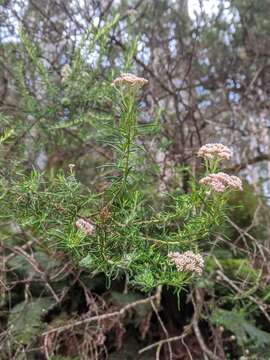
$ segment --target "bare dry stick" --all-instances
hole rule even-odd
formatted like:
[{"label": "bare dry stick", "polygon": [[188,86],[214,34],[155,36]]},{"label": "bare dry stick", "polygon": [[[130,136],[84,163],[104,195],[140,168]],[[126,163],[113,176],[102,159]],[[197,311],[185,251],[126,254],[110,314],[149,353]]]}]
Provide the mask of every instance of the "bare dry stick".
[{"label": "bare dry stick", "polygon": [[[172,342],[181,340],[191,332],[189,331],[187,332],[185,332],[181,335],[168,338],[161,340],[145,347],[139,350],[139,354],[143,354],[142,353],[150,350],[156,347],[158,347],[164,344],[166,344]],[[190,330],[190,327],[189,328]]]},{"label": "bare dry stick", "polygon": [[40,274],[46,285],[46,286],[49,290],[56,301],[58,303],[60,303],[60,299],[52,288],[48,281],[45,273],[40,267],[40,266],[35,259],[23,250],[22,247],[19,247],[15,246],[13,250],[15,254],[16,253],[19,254],[25,257],[25,258],[33,268],[36,272]]},{"label": "bare dry stick", "polygon": [[[21,246],[21,249],[26,250],[27,248],[32,246],[35,242],[35,240],[29,240],[28,242]],[[9,254],[9,255],[5,257],[5,262],[7,262],[11,260],[11,259],[17,255],[16,253],[13,253]]]},{"label": "bare dry stick", "polygon": [[[247,294],[246,297],[251,300],[254,304],[256,304],[261,311],[269,322],[270,322],[270,317],[267,311],[267,305],[265,304],[261,301],[255,298],[254,296],[250,295]],[[243,295],[243,291],[231,280],[220,270],[217,270],[216,273],[226,282],[238,293]]]},{"label": "bare dry stick", "polygon": [[57,332],[59,333],[72,328],[75,327],[93,322],[97,321],[101,321],[108,318],[115,317],[120,317],[124,315],[127,311],[139,305],[141,305],[152,301],[155,300],[159,301],[160,293],[158,290],[157,293],[147,298],[136,301],[129,304],[125,306],[121,309],[118,311],[110,312],[112,313],[107,313],[80,320],[60,327],[54,328],[43,333],[42,335],[45,336],[52,333]]},{"label": "bare dry stick", "polygon": [[203,352],[203,353],[207,355],[209,359],[214,360],[221,360],[221,358],[217,357],[206,345],[200,330],[199,325],[199,319],[201,311],[203,304],[203,300],[200,291],[197,289],[195,289],[195,292],[196,302],[193,296],[191,297],[194,308],[194,315],[192,320],[191,325],[200,347]]},{"label": "bare dry stick", "polygon": [[[151,304],[153,309],[160,324],[167,339],[169,338],[169,335],[167,330],[160,316],[159,315],[158,310],[154,302],[151,299]],[[173,359],[173,355],[171,346],[170,342],[167,342],[169,353],[169,359],[171,360]],[[162,344],[159,344],[158,348],[157,346],[156,359],[159,359],[159,355],[162,347]],[[162,289],[161,286],[158,291],[160,292],[160,296],[161,298],[161,293]]]}]

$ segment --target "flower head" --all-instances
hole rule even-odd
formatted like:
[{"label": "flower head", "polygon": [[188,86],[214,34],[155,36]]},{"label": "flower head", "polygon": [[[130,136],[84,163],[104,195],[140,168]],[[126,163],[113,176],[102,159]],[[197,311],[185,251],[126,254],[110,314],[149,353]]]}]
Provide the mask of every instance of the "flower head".
[{"label": "flower head", "polygon": [[203,271],[204,266],[204,262],[203,258],[200,254],[196,254],[191,251],[187,251],[183,253],[175,252],[169,252],[168,257],[172,263],[176,266],[177,270],[180,271],[194,272],[201,276]]},{"label": "flower head", "polygon": [[201,157],[211,160],[215,158],[217,158],[221,160],[228,160],[231,158],[232,154],[231,150],[226,146],[222,144],[216,143],[209,143],[211,144],[207,144],[201,147],[198,152],[198,156]]},{"label": "flower head", "polygon": [[62,67],[61,72],[61,82],[64,83],[68,78],[71,73],[71,68],[69,64],[66,64]]},{"label": "flower head", "polygon": [[143,87],[144,85],[148,83],[148,80],[144,78],[140,77],[137,76],[130,73],[122,73],[120,76],[115,79],[112,83],[112,85],[116,86],[120,85],[121,86],[125,85],[126,86],[134,87],[139,88]]},{"label": "flower head", "polygon": [[94,225],[90,223],[91,222],[85,220],[81,218],[76,221],[76,227],[80,230],[87,235],[92,235],[94,233],[95,229]]},{"label": "flower head", "polygon": [[71,173],[73,173],[73,169],[74,169],[76,165],[74,164],[69,164],[68,166]]},{"label": "flower head", "polygon": [[231,188],[242,191],[243,190],[242,186],[242,182],[241,179],[236,176],[227,174],[222,172],[218,172],[220,173],[210,174],[199,181],[200,185],[201,184],[210,186],[214,191],[219,192],[224,192],[226,189]]}]

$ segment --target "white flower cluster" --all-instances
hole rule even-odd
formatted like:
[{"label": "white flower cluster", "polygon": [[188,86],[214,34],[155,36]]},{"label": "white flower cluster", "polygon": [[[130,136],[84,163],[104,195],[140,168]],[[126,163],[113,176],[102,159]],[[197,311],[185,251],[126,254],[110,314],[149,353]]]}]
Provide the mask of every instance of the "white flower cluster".
[{"label": "white flower cluster", "polygon": [[129,73],[122,73],[120,76],[115,79],[112,83],[112,85],[116,86],[120,85],[121,86],[125,85],[126,86],[134,87],[139,88],[143,87],[144,85],[148,83],[148,80],[144,78],[136,76],[136,75]]},{"label": "white flower cluster", "polygon": [[76,227],[80,230],[87,235],[92,235],[94,233],[95,229],[94,225],[90,223],[90,222],[83,219],[78,219],[76,222]]},{"label": "white flower cluster", "polygon": [[178,271],[182,271],[193,272],[197,273],[200,277],[202,275],[204,266],[204,262],[203,258],[200,254],[196,254],[191,251],[187,251],[183,253],[175,252],[169,252],[168,256],[171,262],[174,263]]},{"label": "white flower cluster", "polygon": [[206,158],[210,160],[217,158],[221,160],[228,160],[231,158],[232,154],[231,150],[226,146],[222,144],[218,143],[211,143],[209,144],[204,145],[199,149],[198,154],[198,156],[201,157]]},{"label": "white flower cluster", "polygon": [[200,185],[201,184],[210,186],[214,191],[219,192],[223,192],[229,188],[233,188],[233,189],[242,191],[243,190],[242,186],[242,182],[241,179],[236,176],[227,174],[222,172],[218,172],[220,173],[210,174],[199,181]]}]

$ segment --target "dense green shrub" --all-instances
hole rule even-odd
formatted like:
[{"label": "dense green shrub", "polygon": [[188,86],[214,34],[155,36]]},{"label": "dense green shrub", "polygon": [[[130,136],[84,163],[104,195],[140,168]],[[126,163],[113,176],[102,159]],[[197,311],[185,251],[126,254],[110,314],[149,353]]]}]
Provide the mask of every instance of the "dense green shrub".
[{"label": "dense green shrub", "polygon": [[[144,160],[146,151],[141,142],[157,131],[154,123],[138,123],[138,108],[140,88],[149,81],[130,74],[124,74],[114,80],[113,83],[95,80],[95,88],[87,89],[88,78],[95,76],[95,70],[84,71],[83,57],[78,51],[71,66],[65,66],[62,72],[62,87],[57,88],[44,67],[38,60],[38,49],[30,44],[22,33],[22,40],[47,92],[47,100],[41,106],[33,99],[29,93],[25,92],[25,111],[38,111],[39,121],[42,129],[40,142],[44,131],[55,136],[71,126],[84,136],[94,131],[96,139],[107,144],[111,148],[113,163],[102,165],[103,171],[97,180],[103,184],[104,190],[96,189],[82,184],[76,176],[76,164],[69,164],[66,173],[56,169],[50,174],[24,168],[22,159],[3,180],[2,217],[7,221],[13,222],[20,226],[23,231],[29,231],[45,244],[65,249],[82,266],[94,272],[103,272],[110,278],[125,275],[130,283],[148,291],[159,285],[171,285],[179,289],[193,276],[192,271],[181,271],[173,264],[178,261],[173,256],[186,251],[206,251],[209,247],[209,239],[224,220],[226,203],[228,196],[229,183],[225,186],[220,182],[222,189],[200,185],[197,179],[190,180],[190,192],[185,194],[178,189],[165,193],[156,189]],[[225,147],[220,150],[214,148],[223,145],[212,145],[213,154],[204,153],[206,175],[218,173],[221,161],[230,157]],[[93,35],[87,48],[93,50],[102,38],[100,46],[104,46],[104,35],[114,24],[115,20],[96,34],[87,33],[81,45],[86,46],[88,36]],[[87,105],[89,97],[103,108],[110,104],[106,117],[99,114],[93,121]],[[57,113],[67,111],[69,116],[52,126],[48,117],[54,122]],[[156,196],[163,205],[155,207],[148,195],[150,191],[157,191]],[[54,96],[63,93],[61,102]],[[194,253],[194,262],[199,261]],[[222,180],[215,179],[213,185]],[[67,140],[62,136],[62,141]]]}]

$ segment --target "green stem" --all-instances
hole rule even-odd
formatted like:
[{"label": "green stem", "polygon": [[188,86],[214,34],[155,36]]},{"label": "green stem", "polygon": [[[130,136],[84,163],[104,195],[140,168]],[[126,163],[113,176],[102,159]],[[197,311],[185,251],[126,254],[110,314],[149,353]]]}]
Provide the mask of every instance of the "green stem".
[{"label": "green stem", "polygon": [[[126,140],[123,145],[123,154],[124,152],[123,159],[122,159],[124,163],[123,176],[123,188],[126,188],[127,178],[129,173],[130,151],[131,146],[134,138],[134,128],[136,116],[136,111],[134,107],[135,99],[135,94],[132,92],[130,92],[127,97],[126,102],[124,98],[123,101],[123,109],[124,115],[123,122],[124,134],[126,138]],[[125,113],[125,109],[126,111],[126,116]]]}]

